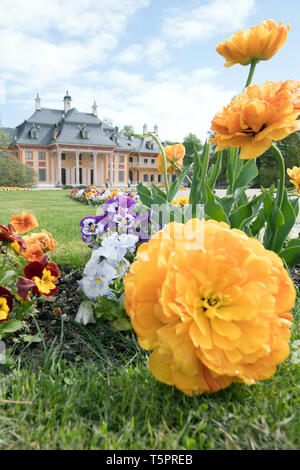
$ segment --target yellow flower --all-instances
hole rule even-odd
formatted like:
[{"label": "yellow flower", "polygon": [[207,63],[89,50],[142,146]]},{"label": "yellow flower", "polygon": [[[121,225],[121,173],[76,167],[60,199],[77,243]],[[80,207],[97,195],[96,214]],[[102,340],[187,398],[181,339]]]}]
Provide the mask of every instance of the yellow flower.
[{"label": "yellow flower", "polygon": [[8,304],[7,305],[7,301],[4,297],[0,297],[0,322],[7,320],[9,313],[10,310]]},{"label": "yellow flower", "polygon": [[40,293],[46,295],[50,293],[56,287],[54,283],[52,282],[56,280],[56,277],[52,274],[50,270],[44,269],[42,273],[42,277],[34,276],[33,278]]},{"label": "yellow flower", "polygon": [[216,50],[220,54],[226,59],[225,67],[229,67],[238,63],[242,65],[249,65],[253,59],[258,62],[261,60],[268,60],[285,44],[290,26],[288,25],[284,26],[281,21],[278,25],[272,20],[265,20],[260,24],[245,31],[242,30],[233,34],[230,39],[225,40],[223,43],[218,43]]},{"label": "yellow flower", "polygon": [[187,196],[184,196],[177,198],[172,201],[172,204],[178,207],[182,207],[181,208],[185,206],[185,205],[189,203],[189,198]]},{"label": "yellow flower", "polygon": [[139,247],[136,258],[124,280],[125,296],[125,307],[142,348],[153,351],[149,360],[150,370],[157,379],[169,385],[174,385],[188,395],[215,391],[227,387],[233,380],[249,384],[268,378],[275,373],[276,365],[282,362],[289,354],[288,342],[292,317],[290,313],[295,301],[295,288],[281,260],[274,252],[266,250],[258,240],[248,237],[244,232],[231,228],[225,223],[193,219],[185,224],[171,223]]},{"label": "yellow flower", "polygon": [[297,119],[300,113],[300,81],[293,81],[289,80],[285,82],[274,82],[266,81],[263,86],[253,85],[249,86],[243,93],[239,95],[226,107],[213,118],[211,129],[214,131],[214,136],[209,140],[216,145],[216,151],[222,150],[228,147],[241,147],[240,157],[246,159],[253,159],[263,154],[272,145],[272,141],[278,141],[283,139],[292,133],[300,129],[300,121]]},{"label": "yellow flower", "polygon": [[[172,171],[172,170],[176,170],[176,166],[181,167],[183,163],[183,159],[185,154],[185,148],[183,144],[175,144],[168,146],[164,147],[164,150],[166,155],[167,167],[167,171],[168,173]],[[157,156],[157,161],[158,169],[162,174],[163,172],[163,158],[161,154],[161,153]]]},{"label": "yellow flower", "polygon": [[287,169],[287,172],[291,179],[292,184],[295,186],[297,193],[300,193],[300,167],[297,167],[295,166],[291,169]]}]

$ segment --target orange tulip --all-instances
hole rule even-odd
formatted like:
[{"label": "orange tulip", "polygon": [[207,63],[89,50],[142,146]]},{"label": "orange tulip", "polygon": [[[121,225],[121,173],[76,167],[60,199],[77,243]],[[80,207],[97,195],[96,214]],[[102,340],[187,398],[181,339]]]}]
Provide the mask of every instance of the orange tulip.
[{"label": "orange tulip", "polygon": [[287,172],[291,179],[291,183],[295,186],[297,194],[298,193],[300,193],[300,167],[297,167],[295,166],[291,169],[287,169]]},{"label": "orange tulip", "polygon": [[[176,166],[181,167],[183,163],[183,159],[185,154],[185,148],[183,144],[175,144],[168,146],[164,147],[167,163],[167,171],[168,173],[172,171],[172,170],[176,170]],[[159,154],[157,160],[158,169],[162,174],[163,172],[163,158],[161,154]]]},{"label": "orange tulip", "polygon": [[296,119],[300,114],[300,81],[293,81],[289,80],[285,82],[274,82],[266,81],[263,86],[253,85],[249,86],[243,93],[239,95],[226,107],[213,118],[211,129],[214,131],[214,136],[209,140],[216,145],[216,151],[224,149],[228,147],[241,147],[240,157],[246,159],[253,159],[263,154],[272,145],[272,141],[278,141],[283,139],[292,133],[300,129],[300,121]]},{"label": "orange tulip", "polygon": [[272,20],[265,20],[260,24],[245,31],[242,30],[233,34],[230,39],[225,40],[223,43],[218,43],[216,50],[220,54],[226,59],[225,67],[229,67],[235,64],[248,65],[254,59],[257,63],[261,60],[268,60],[285,44],[290,26],[288,25],[284,26],[281,21],[278,25]]},{"label": "orange tulip", "polygon": [[24,213],[23,211],[21,215],[17,214],[12,215],[11,219],[11,223],[13,228],[13,231],[17,233],[25,233],[37,227],[39,225],[38,224],[37,220],[33,214],[25,212]]},{"label": "orange tulip", "polygon": [[230,228],[227,224],[209,220],[192,219],[185,224],[171,223],[138,248],[137,257],[124,279],[125,299],[124,304],[138,338],[139,343],[144,349],[152,351],[149,361],[150,370],[157,379],[169,385],[174,385],[188,395],[214,392],[228,386],[233,381],[249,384],[268,378],[276,372],[276,365],[288,357],[291,320],[290,312],[294,305],[296,295],[294,286],[279,256],[263,247],[259,241],[249,237],[242,231]]}]

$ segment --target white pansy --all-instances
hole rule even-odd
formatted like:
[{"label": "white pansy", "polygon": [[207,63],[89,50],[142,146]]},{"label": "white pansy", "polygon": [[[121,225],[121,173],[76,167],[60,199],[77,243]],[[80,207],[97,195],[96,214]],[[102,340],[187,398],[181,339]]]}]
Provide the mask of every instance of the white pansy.
[{"label": "white pansy", "polygon": [[90,323],[96,323],[93,313],[93,305],[91,301],[83,301],[80,305],[76,316],[75,321],[84,325],[86,325]]},{"label": "white pansy", "polygon": [[84,276],[82,280],[78,281],[79,285],[85,293],[88,298],[93,299],[106,295],[110,292],[109,286],[112,281],[117,275],[116,269],[104,260],[99,263],[91,262],[87,263],[84,272]]}]

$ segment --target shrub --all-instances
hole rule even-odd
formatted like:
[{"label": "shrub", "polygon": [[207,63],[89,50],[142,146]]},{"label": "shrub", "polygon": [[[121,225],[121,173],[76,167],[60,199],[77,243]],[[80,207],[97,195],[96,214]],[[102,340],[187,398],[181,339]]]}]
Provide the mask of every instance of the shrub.
[{"label": "shrub", "polygon": [[32,168],[24,164],[16,159],[15,157],[11,156],[6,152],[0,152],[0,186],[11,187],[32,187],[38,182],[37,175]]}]

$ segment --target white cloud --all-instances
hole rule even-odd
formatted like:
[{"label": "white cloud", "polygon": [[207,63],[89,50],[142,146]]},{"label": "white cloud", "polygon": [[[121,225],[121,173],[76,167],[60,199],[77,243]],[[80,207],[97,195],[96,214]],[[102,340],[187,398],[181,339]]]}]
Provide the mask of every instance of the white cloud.
[{"label": "white cloud", "polygon": [[115,62],[119,64],[127,65],[131,65],[135,64],[141,60],[143,56],[143,46],[139,44],[133,44],[124,49],[118,56],[114,57],[113,62]]},{"label": "white cloud", "polygon": [[162,41],[163,40],[156,38],[158,39],[154,39],[146,46],[145,51],[145,56],[148,61],[152,66],[156,67],[160,67],[169,61],[170,57],[167,49],[167,45],[166,42]]},{"label": "white cloud", "polygon": [[173,9],[168,11],[163,23],[163,31],[165,36],[174,46],[179,47],[184,46],[192,42],[208,39],[217,33],[221,32],[232,33],[238,29],[244,27],[245,22],[250,14],[254,12],[255,0],[212,0],[207,3],[196,7],[188,11],[186,8],[182,9]]}]

